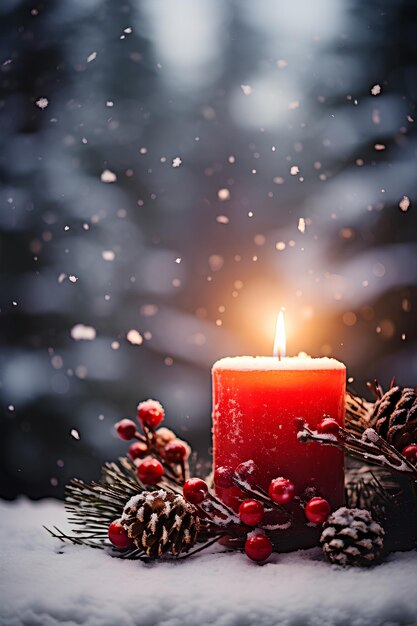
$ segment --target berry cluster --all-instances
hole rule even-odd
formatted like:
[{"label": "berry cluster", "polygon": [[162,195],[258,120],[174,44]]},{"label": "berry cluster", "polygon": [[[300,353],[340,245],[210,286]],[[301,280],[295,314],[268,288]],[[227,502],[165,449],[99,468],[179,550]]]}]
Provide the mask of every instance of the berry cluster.
[{"label": "berry cluster", "polygon": [[[186,443],[176,438],[175,434],[167,428],[159,427],[164,417],[164,410],[160,403],[154,400],[148,400],[139,404],[137,412],[137,419],[144,433],[139,433],[134,420],[124,419],[116,424],[116,432],[122,440],[136,440],[130,445],[128,454],[136,466],[137,477],[144,486],[173,483],[176,488],[182,487],[184,498],[195,507],[196,513],[204,523],[210,534],[226,538],[242,545],[247,556],[254,561],[264,562],[273,551],[274,532],[282,532],[282,524],[270,524],[274,516],[289,523],[321,525],[326,521],[331,512],[330,504],[314,492],[303,498],[297,496],[294,484],[289,478],[281,476],[272,479],[266,491],[260,486],[261,478],[258,467],[252,459],[238,464],[235,468],[228,466],[216,467],[213,478],[215,487],[223,489],[237,488],[241,495],[239,508],[237,513],[214,495],[205,481],[198,477],[188,478],[187,460],[191,450]],[[113,545],[121,549],[131,547],[131,542],[120,520],[116,520],[108,527],[108,536]],[[337,435],[339,426],[333,419],[324,418],[317,428],[323,434]]]},{"label": "berry cluster", "polygon": [[[266,492],[259,485],[259,471],[253,460],[248,460],[234,468],[227,466],[218,467],[214,473],[214,486],[224,489],[237,488],[243,494],[237,515],[211,493],[206,482],[199,478],[191,478],[182,485],[184,498],[199,509],[203,517],[209,516],[220,533],[233,539],[244,539],[244,551],[251,560],[262,562],[269,557],[273,549],[273,543],[271,539],[274,529],[265,519],[266,514],[276,511],[286,514],[290,520],[302,523],[322,524],[327,518],[331,511],[329,503],[321,497],[315,496],[305,503],[295,495],[295,486],[288,478],[278,477],[272,480]],[[303,512],[304,520],[300,522],[285,506],[295,501]]]},{"label": "berry cluster", "polygon": [[228,466],[217,467],[214,473],[214,486],[225,489],[236,487],[246,496],[251,496],[241,502],[238,513],[241,523],[250,527],[255,527],[254,531],[248,532],[245,547],[245,551],[248,557],[256,561],[264,561],[272,552],[272,544],[266,526],[271,529],[270,525],[263,526],[265,514],[275,510],[285,514],[293,521],[299,521],[285,506],[293,502],[301,508],[308,521],[313,524],[321,524],[329,517],[331,510],[330,505],[325,499],[316,496],[310,499],[305,504],[295,493],[295,487],[291,480],[285,477],[278,477],[270,481],[267,493],[259,485],[259,471],[253,460],[249,460],[240,464],[234,469]]},{"label": "berry cluster", "polygon": [[164,409],[158,401],[149,399],[139,404],[137,408],[137,419],[142,428],[143,434],[138,431],[135,421],[128,419],[123,419],[115,425],[116,432],[121,439],[127,441],[136,440],[129,446],[128,455],[136,466],[137,476],[142,484],[148,486],[157,485],[164,476],[169,480],[184,482],[188,470],[187,462],[190,452],[190,448],[185,442],[178,439],[172,431],[165,427],[157,428],[164,419],[165,415]]}]

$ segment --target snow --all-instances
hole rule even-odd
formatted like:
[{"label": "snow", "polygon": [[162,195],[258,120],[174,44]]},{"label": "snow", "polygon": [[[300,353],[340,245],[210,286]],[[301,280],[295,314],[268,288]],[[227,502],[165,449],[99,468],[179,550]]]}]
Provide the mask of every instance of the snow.
[{"label": "snow", "polygon": [[275,554],[263,567],[251,562],[241,553],[226,553],[218,546],[181,562],[163,562],[146,565],[136,562],[113,559],[102,551],[62,544],[48,535],[41,525],[64,527],[65,517],[62,503],[50,500],[35,503],[22,499],[14,503],[0,502],[0,513],[3,529],[1,534],[0,621],[1,626],[137,626],[193,626],[209,624],[213,626],[333,626],[417,625],[417,597],[414,591],[417,568],[417,552],[392,554],[382,565],[369,570],[344,569],[326,564],[319,548],[282,555]]},{"label": "snow", "polygon": [[93,327],[84,325],[80,323],[75,325],[71,330],[71,336],[75,341],[85,340],[90,341],[96,339],[96,329]]},{"label": "snow", "polygon": [[262,370],[266,371],[275,370],[307,370],[311,371],[322,370],[334,370],[345,369],[345,365],[335,359],[326,357],[320,358],[313,358],[305,354],[294,357],[286,357],[279,359],[277,357],[257,356],[248,356],[226,357],[219,360],[213,365],[213,370],[224,370],[257,371]]},{"label": "snow", "polygon": [[103,183],[112,183],[117,181],[117,177],[115,173],[108,169],[105,169],[101,174],[100,178]]},{"label": "snow", "polygon": [[305,219],[303,218],[299,218],[298,223],[298,227],[297,227],[300,232],[304,234],[305,233],[306,223]]},{"label": "snow", "polygon": [[47,107],[49,103],[48,99],[44,97],[40,97],[36,102],[36,104],[38,107],[39,108],[43,110],[43,109],[47,108]]},{"label": "snow", "polygon": [[253,88],[249,85],[242,84],[241,87],[242,91],[244,95],[251,95],[253,92]]},{"label": "snow", "polygon": [[410,200],[408,196],[404,195],[399,203],[399,208],[404,212],[408,211],[409,208],[411,204]]}]

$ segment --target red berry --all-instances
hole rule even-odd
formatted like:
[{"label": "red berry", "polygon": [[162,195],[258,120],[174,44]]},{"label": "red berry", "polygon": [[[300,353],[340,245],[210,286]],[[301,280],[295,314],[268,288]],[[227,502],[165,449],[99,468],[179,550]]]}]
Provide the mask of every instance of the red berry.
[{"label": "red berry", "polygon": [[261,522],[263,518],[264,514],[264,508],[261,502],[254,500],[249,499],[244,501],[240,504],[239,511],[239,516],[241,521],[245,524],[251,526],[255,526]]},{"label": "red berry", "polygon": [[137,414],[138,419],[142,426],[146,426],[152,429],[156,428],[160,424],[164,418],[165,414],[164,410],[162,406],[159,402],[155,400],[150,399],[142,402],[138,405]]},{"label": "red berry", "polygon": [[118,435],[121,439],[126,440],[130,440],[134,438],[136,431],[136,425],[132,420],[128,419],[123,419],[116,423],[115,426]]},{"label": "red berry", "polygon": [[253,532],[249,533],[245,545],[245,552],[247,556],[251,559],[255,561],[263,561],[267,559],[272,552],[272,544],[268,536],[260,532]]},{"label": "red berry", "polygon": [[119,548],[125,548],[129,547],[132,543],[131,539],[128,536],[127,532],[123,526],[121,520],[119,519],[110,524],[108,528],[108,536],[110,540],[113,545]]},{"label": "red berry", "polygon": [[178,440],[173,440],[166,445],[164,449],[164,456],[168,463],[179,463],[187,457],[188,452],[187,448],[185,444]]},{"label": "red berry", "polygon": [[258,481],[259,470],[257,466],[253,460],[249,460],[241,463],[235,468],[235,477],[242,482],[248,483],[252,487],[256,485]]},{"label": "red berry", "polygon": [[325,522],[329,516],[331,511],[331,507],[327,500],[320,497],[314,497],[306,504],[305,511],[306,516],[309,521],[315,524],[321,524]]},{"label": "red berry", "polygon": [[407,446],[402,450],[402,455],[409,461],[413,464],[417,464],[417,444],[411,444]]},{"label": "red berry", "polygon": [[144,458],[148,453],[148,449],[147,445],[143,442],[138,441],[133,443],[129,446],[128,454],[130,458],[134,461],[134,460]]},{"label": "red berry", "polygon": [[337,421],[331,418],[324,418],[317,426],[317,433],[323,434],[338,435],[339,433],[340,427]]},{"label": "red berry", "polygon": [[137,475],[140,481],[145,485],[156,485],[161,479],[164,474],[164,470],[162,464],[156,459],[150,457],[145,459],[138,465],[137,470]]},{"label": "red berry", "polygon": [[272,480],[269,486],[268,492],[270,497],[275,503],[282,504],[287,504],[293,500],[295,493],[295,488],[293,483],[288,479],[283,477],[279,477]]},{"label": "red berry", "polygon": [[184,483],[183,488],[183,494],[185,499],[189,502],[196,505],[200,504],[205,498],[208,492],[208,487],[206,483],[202,479],[196,478],[191,478]]},{"label": "red berry", "polygon": [[233,484],[232,480],[234,475],[233,469],[229,466],[219,466],[214,472],[214,478],[213,476],[214,483],[217,487],[226,489],[231,488]]}]

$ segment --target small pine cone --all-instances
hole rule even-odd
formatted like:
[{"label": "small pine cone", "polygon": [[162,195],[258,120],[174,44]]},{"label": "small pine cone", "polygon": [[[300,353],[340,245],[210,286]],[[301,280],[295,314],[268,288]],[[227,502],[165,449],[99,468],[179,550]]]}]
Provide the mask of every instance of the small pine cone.
[{"label": "small pine cone", "polygon": [[323,525],[323,530],[320,538],[320,542],[325,555],[333,563],[345,566],[370,566],[380,558],[383,546],[384,531],[380,524],[373,520],[369,511],[362,509],[342,507],[333,513]]},{"label": "small pine cone", "polygon": [[417,391],[413,388],[403,388],[396,385],[383,395],[382,398],[375,403],[372,414],[370,418],[369,426],[375,429],[380,436],[401,452],[406,446],[412,443],[417,443]]},{"label": "small pine cone", "polygon": [[132,497],[125,506],[122,517],[122,523],[129,536],[134,542],[137,548],[144,550],[147,555],[152,558],[159,558],[168,552],[177,555],[190,549],[196,542],[200,527],[200,521],[193,506],[180,495],[162,490],[143,492]]}]

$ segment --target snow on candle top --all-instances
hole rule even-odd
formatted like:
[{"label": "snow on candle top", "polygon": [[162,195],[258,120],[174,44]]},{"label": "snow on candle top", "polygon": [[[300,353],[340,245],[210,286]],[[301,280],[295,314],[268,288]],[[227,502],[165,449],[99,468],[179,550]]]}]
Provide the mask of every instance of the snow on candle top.
[{"label": "snow on candle top", "polygon": [[314,358],[304,353],[302,353],[295,357],[287,357],[279,359],[277,357],[259,356],[246,356],[226,357],[215,362],[212,369],[215,370],[266,371],[273,370],[308,370],[312,371],[319,370],[344,370],[346,365],[335,359],[326,357],[318,358]]}]

